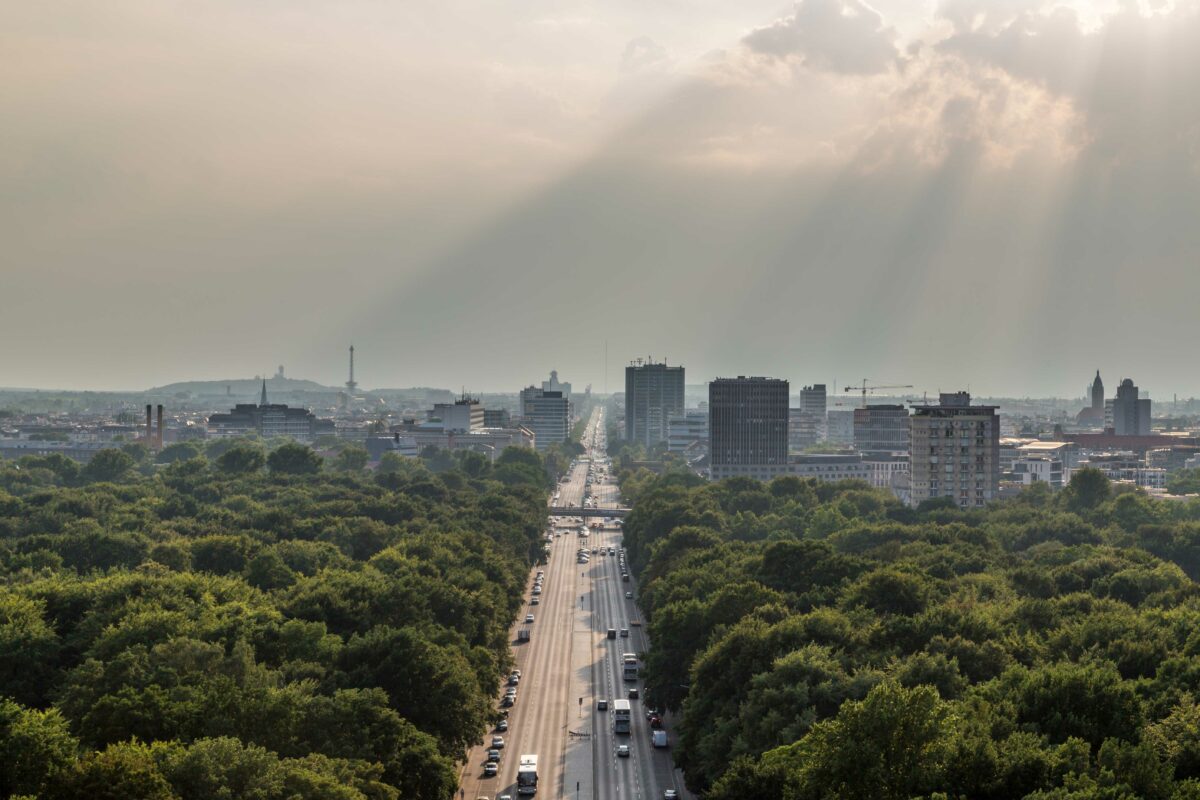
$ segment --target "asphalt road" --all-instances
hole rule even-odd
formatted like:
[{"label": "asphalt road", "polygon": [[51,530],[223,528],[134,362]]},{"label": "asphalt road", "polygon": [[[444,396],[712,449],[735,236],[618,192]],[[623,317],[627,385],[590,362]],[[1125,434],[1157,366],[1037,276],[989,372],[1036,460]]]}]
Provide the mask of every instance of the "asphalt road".
[{"label": "asphalt road", "polygon": [[[658,800],[669,787],[686,797],[680,775],[672,768],[669,749],[653,748],[642,701],[634,699],[632,734],[618,735],[612,731],[612,700],[626,697],[629,689],[642,684],[622,680],[622,653],[647,650],[644,629],[631,623],[640,617],[635,601],[624,594],[637,592],[632,578],[622,583],[619,566],[620,528],[589,529],[588,537],[578,536],[579,520],[555,517],[556,528],[550,561],[540,568],[546,572],[539,605],[529,605],[535,571],[526,590],[526,613],[533,613],[536,621],[528,626],[519,620],[513,630],[515,662],[522,673],[516,704],[510,711],[508,732],[487,734],[484,746],[472,748],[462,770],[462,796],[469,800],[484,797],[494,800],[505,793],[517,800],[516,775],[520,754],[539,755],[539,786],[536,797],[569,800]],[[589,461],[581,458],[565,483],[560,483],[558,505],[582,506]],[[592,457],[604,458],[604,413],[598,409],[592,413],[584,440]],[[619,507],[619,490],[597,468],[591,489],[599,507]],[[497,777],[484,777],[483,768],[492,735],[502,735],[505,741]],[[577,564],[577,550],[584,545],[595,551],[589,564]],[[529,643],[516,645],[516,631],[526,627],[532,632]],[[629,638],[606,639],[609,628],[630,630]],[[597,711],[597,699],[608,699],[609,711]],[[629,746],[629,757],[617,757],[619,745]],[[613,556],[599,555],[600,548],[615,550]]]}]

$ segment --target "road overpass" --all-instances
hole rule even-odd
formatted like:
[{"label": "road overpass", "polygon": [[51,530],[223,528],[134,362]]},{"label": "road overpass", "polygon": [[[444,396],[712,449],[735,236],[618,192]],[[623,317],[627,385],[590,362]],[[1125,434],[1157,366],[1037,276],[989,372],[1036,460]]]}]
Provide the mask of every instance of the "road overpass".
[{"label": "road overpass", "polygon": [[552,506],[548,511],[551,516],[605,517],[626,517],[631,509],[618,507],[608,508],[597,508],[562,506]]}]

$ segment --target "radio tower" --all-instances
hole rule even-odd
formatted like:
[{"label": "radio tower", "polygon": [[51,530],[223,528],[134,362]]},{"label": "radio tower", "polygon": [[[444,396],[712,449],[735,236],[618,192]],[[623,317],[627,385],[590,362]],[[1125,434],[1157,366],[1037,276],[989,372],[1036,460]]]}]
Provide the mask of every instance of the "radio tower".
[{"label": "radio tower", "polygon": [[357,383],[354,378],[354,347],[352,344],[349,349],[349,378],[345,385],[348,394],[352,396],[357,392]]}]

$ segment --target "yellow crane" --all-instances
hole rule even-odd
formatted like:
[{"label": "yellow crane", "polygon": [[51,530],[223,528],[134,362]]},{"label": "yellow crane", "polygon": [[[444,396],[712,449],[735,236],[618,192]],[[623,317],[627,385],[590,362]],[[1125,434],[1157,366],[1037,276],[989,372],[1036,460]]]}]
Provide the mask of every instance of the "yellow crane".
[{"label": "yellow crane", "polygon": [[863,378],[861,385],[862,408],[867,407],[867,399],[868,393],[873,393],[880,390],[903,389],[912,389],[913,385],[868,385],[868,379]]}]

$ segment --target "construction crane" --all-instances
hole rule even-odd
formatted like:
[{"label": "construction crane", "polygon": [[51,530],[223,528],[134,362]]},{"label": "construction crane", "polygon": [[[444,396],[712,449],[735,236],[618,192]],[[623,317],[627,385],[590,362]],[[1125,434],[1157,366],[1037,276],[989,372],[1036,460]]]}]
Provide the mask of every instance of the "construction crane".
[{"label": "construction crane", "polygon": [[867,405],[867,396],[869,392],[872,393],[879,390],[904,389],[912,389],[913,385],[868,385],[868,379],[863,378],[861,386],[862,406],[865,409]]}]

